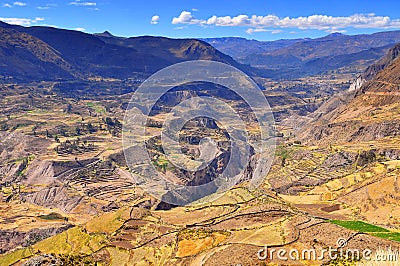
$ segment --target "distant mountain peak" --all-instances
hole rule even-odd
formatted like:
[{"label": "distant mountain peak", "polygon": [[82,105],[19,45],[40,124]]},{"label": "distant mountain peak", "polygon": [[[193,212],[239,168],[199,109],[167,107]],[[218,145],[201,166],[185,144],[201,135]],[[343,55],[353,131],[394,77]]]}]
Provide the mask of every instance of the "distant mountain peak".
[{"label": "distant mountain peak", "polygon": [[328,38],[333,38],[337,37],[348,36],[344,34],[339,32],[334,32],[326,36]]},{"label": "distant mountain peak", "polygon": [[96,36],[105,37],[116,37],[108,31],[104,31],[103,33],[97,33],[93,34]]}]

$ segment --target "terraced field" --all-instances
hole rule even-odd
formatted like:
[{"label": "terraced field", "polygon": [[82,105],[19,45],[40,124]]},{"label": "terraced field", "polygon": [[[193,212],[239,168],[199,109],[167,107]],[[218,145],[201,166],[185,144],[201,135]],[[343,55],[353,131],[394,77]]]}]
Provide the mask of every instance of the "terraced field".
[{"label": "terraced field", "polygon": [[[2,214],[1,229],[6,234],[12,230],[18,233],[17,237],[10,235],[8,239],[14,238],[0,257],[1,265],[30,265],[39,262],[44,265],[52,261],[77,265],[95,264],[114,265],[217,265],[234,262],[252,265],[279,264],[279,260],[261,260],[256,256],[259,249],[265,246],[303,249],[313,247],[335,246],[337,238],[347,238],[349,247],[361,247],[367,242],[374,252],[383,245],[400,246],[398,235],[399,221],[398,192],[399,160],[392,159],[400,141],[396,138],[386,138],[372,142],[348,143],[342,145],[310,146],[293,143],[293,138],[280,144],[275,161],[264,183],[259,189],[251,190],[240,184],[219,198],[207,204],[161,210],[156,209],[158,202],[140,189],[127,171],[123,156],[118,148],[119,137],[101,130],[85,138],[80,138],[80,143],[92,143],[97,147],[96,151],[84,151],[79,154],[60,154],[55,151],[58,142],[48,137],[41,152],[31,152],[29,142],[38,141],[33,135],[25,139],[17,153],[15,144],[21,131],[8,138],[8,151],[15,156],[16,151],[20,160],[9,160],[3,171],[14,168],[23,178],[12,180],[2,186],[3,199],[0,208]],[[357,226],[359,222],[350,221],[361,221],[378,226],[379,230],[367,231]],[[79,136],[60,136],[58,140],[62,143],[68,140],[73,144]],[[43,119],[49,114],[38,112],[34,117]],[[75,118],[71,122],[71,129],[80,119]],[[84,120],[97,119],[84,116]],[[160,155],[154,145],[154,153]],[[166,171],[174,170],[167,165]],[[161,165],[161,156],[157,162]]]},{"label": "terraced field", "polygon": [[[384,252],[386,247],[400,248],[400,192],[399,188],[400,164],[400,139],[397,133],[398,125],[387,117],[398,118],[398,104],[391,102],[378,108],[365,105],[348,107],[349,113],[343,113],[332,123],[318,125],[308,141],[304,141],[296,129],[282,123],[272,130],[278,142],[273,165],[259,188],[249,189],[247,182],[254,168],[251,162],[246,170],[249,175],[225,193],[205,204],[209,196],[193,205],[182,207],[173,206],[153,197],[136,185],[140,168],[129,171],[121,145],[123,109],[132,94],[77,99],[62,97],[53,91],[54,83],[44,83],[40,86],[4,86],[0,103],[0,160],[0,265],[237,265],[278,265],[283,262],[275,258],[260,259],[257,255],[265,247],[303,250],[313,248],[338,247],[338,240],[345,240],[348,248],[362,249],[367,246],[374,253]],[[163,177],[183,185],[198,185],[219,175],[229,158],[229,138],[214,120],[201,118],[190,121],[182,130],[179,140],[182,145],[182,153],[190,159],[204,156],[200,143],[206,137],[216,144],[215,152],[207,150],[207,155],[217,155],[211,166],[197,173],[181,171],[167,160],[161,145],[161,125],[166,116],[161,110],[168,110],[177,99],[185,99],[191,95],[184,91],[175,91],[166,106],[161,106],[147,122],[147,134],[139,140],[145,140],[151,163]],[[230,101],[247,120],[252,138],[256,139],[259,130],[240,102]],[[287,262],[294,265],[312,265],[324,263],[340,263],[327,257],[320,260],[312,259]],[[147,154],[139,154],[134,147],[127,150],[147,164]],[[275,106],[275,111],[285,113],[284,107]],[[339,261],[351,265],[364,261],[359,261]],[[128,132],[129,137],[135,137],[135,132]],[[206,92],[218,94],[219,90]],[[341,132],[345,126],[349,132]],[[385,134],[380,133],[383,127]]]}]

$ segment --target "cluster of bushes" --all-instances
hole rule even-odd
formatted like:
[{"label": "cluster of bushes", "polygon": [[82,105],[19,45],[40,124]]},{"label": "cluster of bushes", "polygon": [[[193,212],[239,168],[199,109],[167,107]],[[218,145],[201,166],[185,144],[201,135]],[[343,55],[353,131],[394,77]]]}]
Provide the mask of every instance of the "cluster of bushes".
[{"label": "cluster of bushes", "polygon": [[[87,141],[86,140],[82,141],[78,137],[77,139],[72,141],[68,140],[59,144],[55,149],[56,152],[61,155],[66,154],[80,154],[86,152],[96,151],[99,148],[92,143],[87,143]],[[60,142],[59,141],[58,137],[55,137],[55,141]]]}]

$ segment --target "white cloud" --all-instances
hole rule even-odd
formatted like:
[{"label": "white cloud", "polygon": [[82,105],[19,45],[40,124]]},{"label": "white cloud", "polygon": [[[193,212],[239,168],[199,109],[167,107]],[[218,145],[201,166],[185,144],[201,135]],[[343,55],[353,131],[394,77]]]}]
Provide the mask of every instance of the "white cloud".
[{"label": "white cloud", "polygon": [[204,20],[199,20],[194,17],[189,11],[182,11],[179,17],[174,17],[172,21],[172,24],[197,24],[202,25],[206,24],[206,21]]},{"label": "white cloud", "polygon": [[346,30],[331,29],[328,29],[330,30],[326,30],[326,32],[331,33],[345,33],[348,31]]},{"label": "white cloud", "polygon": [[274,34],[278,34],[283,32],[283,30],[272,30],[271,33]]},{"label": "white cloud", "polygon": [[153,17],[152,15],[151,22],[150,23],[154,25],[157,24],[158,24],[159,20],[160,20],[160,16],[156,15],[154,15]]},{"label": "white cloud", "polygon": [[15,1],[17,2],[11,3],[13,4],[7,3],[3,4],[3,8],[4,7],[10,8],[14,6],[22,7],[27,5],[27,3],[23,2]]},{"label": "white cloud", "polygon": [[24,18],[4,18],[0,17],[0,21],[2,21],[9,24],[24,26],[30,26],[39,22],[44,21],[44,18],[42,18],[38,17],[34,19]]},{"label": "white cloud", "polygon": [[183,11],[178,17],[174,17],[171,24],[194,24],[204,26],[208,25],[212,26],[249,27],[248,32],[260,32],[261,29],[272,28],[282,29],[287,28],[294,28],[304,30],[308,29],[323,30],[330,32],[335,31],[339,31],[345,28],[372,28],[379,29],[400,28],[400,19],[392,19],[387,16],[378,16],[372,13],[370,14],[356,14],[344,17],[337,17],[325,15],[313,15],[306,17],[286,17],[282,18],[274,15],[259,16],[255,15],[250,16],[242,14],[234,17],[228,16],[218,17],[214,15],[207,19],[196,19],[190,11]]},{"label": "white cloud", "polygon": [[278,34],[283,32],[283,30],[276,29],[272,30],[273,29],[256,28],[249,28],[245,31],[249,34],[261,32],[268,32],[272,34]]},{"label": "white cloud", "polygon": [[180,26],[178,27],[173,28],[176,30],[182,30],[188,27],[186,26]]},{"label": "white cloud", "polygon": [[23,2],[14,2],[13,5],[16,6],[26,6],[27,4]]},{"label": "white cloud", "polygon": [[45,10],[55,7],[57,7],[57,4],[47,4],[43,6],[37,6],[36,8],[40,10]]},{"label": "white cloud", "polygon": [[74,29],[76,31],[84,31],[87,29],[79,27]]},{"label": "white cloud", "polygon": [[70,2],[69,5],[80,6],[84,6],[93,7],[97,6],[97,3],[95,2],[85,2],[78,0],[76,1]]},{"label": "white cloud", "polygon": [[192,8],[191,10],[195,12],[199,11],[198,10],[197,8]]}]

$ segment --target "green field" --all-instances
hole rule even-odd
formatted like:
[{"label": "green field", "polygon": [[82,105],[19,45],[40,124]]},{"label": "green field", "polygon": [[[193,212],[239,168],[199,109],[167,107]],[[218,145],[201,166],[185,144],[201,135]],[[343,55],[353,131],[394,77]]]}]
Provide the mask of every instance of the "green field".
[{"label": "green field", "polygon": [[43,215],[37,216],[40,218],[46,220],[64,220],[64,217],[61,215],[57,213],[53,213],[55,212],[51,213],[47,215]]},{"label": "green field", "polygon": [[370,224],[366,223],[362,221],[350,221],[334,220],[330,220],[329,222],[343,227],[349,229],[365,233],[385,233],[390,232],[390,231],[384,228]]},{"label": "green field", "polygon": [[387,229],[374,225],[366,223],[362,221],[348,221],[334,220],[330,220],[329,222],[343,227],[349,229],[364,233],[367,233],[373,236],[389,240],[396,241],[400,242],[400,232],[392,232]]},{"label": "green field", "polygon": [[385,233],[374,233],[371,235],[378,237],[394,241],[400,242],[400,233],[398,232],[389,232]]}]

